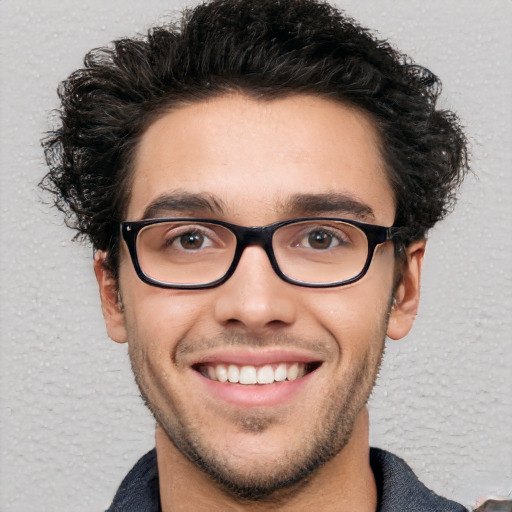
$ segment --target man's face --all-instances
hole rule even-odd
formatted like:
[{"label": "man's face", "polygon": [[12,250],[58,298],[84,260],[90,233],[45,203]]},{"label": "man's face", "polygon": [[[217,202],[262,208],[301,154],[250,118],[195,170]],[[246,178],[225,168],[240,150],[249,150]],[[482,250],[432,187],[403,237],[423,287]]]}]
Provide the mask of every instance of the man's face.
[{"label": "man's face", "polygon": [[[176,449],[232,491],[247,495],[268,494],[272,489],[296,481],[339,453],[349,440],[370,393],[379,367],[388,320],[393,283],[394,251],[390,241],[378,247],[366,277],[351,286],[325,289],[303,288],[284,282],[275,274],[262,247],[247,247],[232,278],[216,288],[197,290],[162,289],[144,284],[136,275],[124,243],[121,250],[119,283],[124,315],[106,316],[110,335],[117,341],[128,341],[132,365],[143,396]],[[339,103],[304,95],[270,101],[259,101],[233,94],[179,108],[156,120],[146,131],[137,150],[127,220],[139,220],[146,216],[211,218],[245,226],[261,226],[299,216],[333,216],[389,226],[394,222],[395,204],[380,155],[376,131],[366,116]],[[250,385],[212,380],[207,374],[219,366],[289,368],[298,363],[301,372],[296,380]],[[348,207],[346,199],[362,204],[359,210]]]}]

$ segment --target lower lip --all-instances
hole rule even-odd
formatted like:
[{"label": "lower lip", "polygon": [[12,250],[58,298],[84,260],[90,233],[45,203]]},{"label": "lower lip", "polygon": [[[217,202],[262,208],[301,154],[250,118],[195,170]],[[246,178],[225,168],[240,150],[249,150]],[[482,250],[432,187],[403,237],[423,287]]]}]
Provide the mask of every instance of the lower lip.
[{"label": "lower lip", "polygon": [[316,370],[307,374],[303,377],[292,381],[276,382],[272,384],[256,385],[247,385],[228,383],[230,382],[223,383],[209,379],[198,372],[193,370],[205,392],[211,395],[216,399],[239,407],[269,407],[281,405],[294,399],[295,397],[311,379]]}]

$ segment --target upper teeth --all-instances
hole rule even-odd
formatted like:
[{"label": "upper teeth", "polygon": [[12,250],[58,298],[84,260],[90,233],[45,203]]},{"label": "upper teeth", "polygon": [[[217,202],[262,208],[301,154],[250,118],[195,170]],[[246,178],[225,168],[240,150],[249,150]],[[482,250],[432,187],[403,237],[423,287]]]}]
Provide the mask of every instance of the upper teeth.
[{"label": "upper teeth", "polygon": [[221,382],[226,382],[244,384],[270,384],[287,380],[292,381],[304,376],[306,372],[306,365],[303,363],[281,363],[275,366],[269,364],[259,367],[250,365],[240,366],[232,364],[227,365],[219,364],[202,369],[202,373],[211,379]]}]

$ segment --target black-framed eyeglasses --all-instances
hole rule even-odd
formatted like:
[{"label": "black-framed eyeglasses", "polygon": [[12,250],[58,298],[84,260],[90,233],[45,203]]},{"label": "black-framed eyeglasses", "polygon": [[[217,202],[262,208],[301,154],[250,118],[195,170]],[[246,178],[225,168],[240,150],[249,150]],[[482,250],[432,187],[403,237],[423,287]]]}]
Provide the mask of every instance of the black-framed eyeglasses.
[{"label": "black-framed eyeglasses", "polygon": [[264,249],[276,274],[286,282],[305,287],[331,287],[347,285],[356,282],[366,274],[377,246],[394,238],[401,228],[377,226],[352,220],[325,217],[291,219],[260,227],[244,227],[216,220],[197,218],[159,218],[121,223],[122,235],[128,247],[135,270],[140,279],[147,284],[165,288],[198,289],[218,286],[227,280],[234,272],[246,247],[256,245]]}]

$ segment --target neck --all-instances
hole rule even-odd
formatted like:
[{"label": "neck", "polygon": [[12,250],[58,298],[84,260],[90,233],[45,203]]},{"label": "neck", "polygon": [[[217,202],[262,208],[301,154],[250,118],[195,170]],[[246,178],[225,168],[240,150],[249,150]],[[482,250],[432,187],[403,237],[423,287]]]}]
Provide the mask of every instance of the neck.
[{"label": "neck", "polygon": [[[297,493],[288,493],[285,499],[272,503],[272,510],[281,512],[319,510],[327,512],[352,512],[356,510],[362,512],[375,512],[377,505],[377,489],[369,461],[369,423],[368,412],[365,406],[357,416],[351,438],[340,453],[319,469]],[[195,512],[238,511],[257,512],[269,509],[269,503],[242,502],[236,501],[224,493],[211,478],[200,470],[179,452],[161,427],[157,425],[156,434],[156,443],[162,512]]]}]

